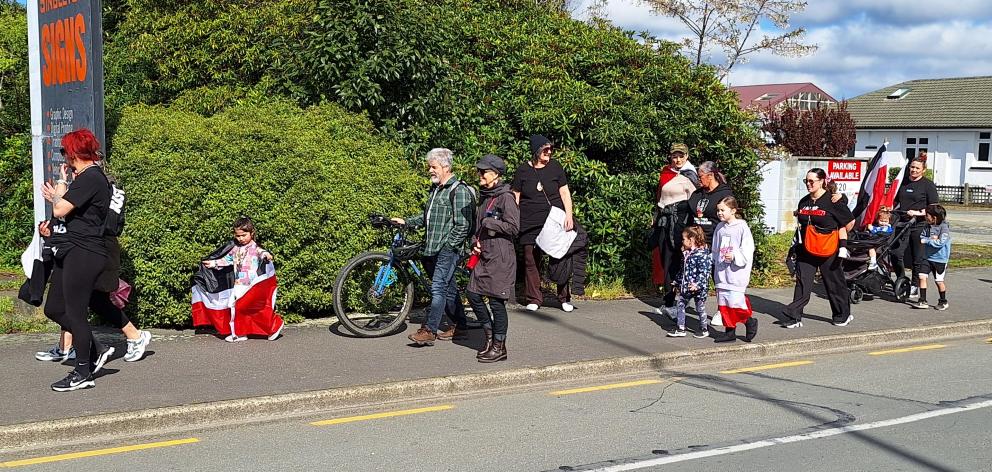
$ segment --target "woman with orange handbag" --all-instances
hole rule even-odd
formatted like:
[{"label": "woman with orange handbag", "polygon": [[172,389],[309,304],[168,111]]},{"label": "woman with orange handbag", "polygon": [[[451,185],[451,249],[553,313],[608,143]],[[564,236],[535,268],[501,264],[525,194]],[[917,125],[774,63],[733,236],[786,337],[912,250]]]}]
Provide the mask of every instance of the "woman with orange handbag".
[{"label": "woman with orange handbag", "polygon": [[786,318],[781,323],[784,328],[801,328],[804,307],[809,303],[815,272],[820,271],[830,305],[833,324],[837,326],[847,326],[851,321],[849,291],[844,278],[842,259],[838,257],[839,245],[839,230],[844,227],[849,232],[853,227],[855,218],[845,203],[832,201],[830,193],[826,190],[827,176],[823,169],[813,167],[807,174],[804,182],[809,194],[801,199],[798,205],[799,243],[796,252],[796,282],[793,301],[782,311]]}]

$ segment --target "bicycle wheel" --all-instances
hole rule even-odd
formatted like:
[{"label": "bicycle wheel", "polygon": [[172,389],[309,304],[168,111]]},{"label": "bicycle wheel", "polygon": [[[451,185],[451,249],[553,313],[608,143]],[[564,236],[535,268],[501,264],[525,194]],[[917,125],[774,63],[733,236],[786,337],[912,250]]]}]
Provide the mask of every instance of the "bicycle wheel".
[{"label": "bicycle wheel", "polygon": [[341,271],[335,283],[334,302],[335,311],[342,325],[349,331],[359,337],[378,337],[392,334],[400,330],[414,302],[414,283],[402,266],[389,264],[388,254],[375,252],[366,252],[354,257]]}]

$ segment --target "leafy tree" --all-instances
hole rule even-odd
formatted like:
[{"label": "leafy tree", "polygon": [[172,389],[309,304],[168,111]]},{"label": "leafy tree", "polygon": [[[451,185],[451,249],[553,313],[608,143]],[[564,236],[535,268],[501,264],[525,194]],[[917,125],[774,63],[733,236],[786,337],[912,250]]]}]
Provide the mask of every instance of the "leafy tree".
[{"label": "leafy tree", "polygon": [[[702,64],[712,49],[719,49],[725,56],[716,64],[722,79],[737,64],[747,62],[747,56],[760,51],[768,51],[774,54],[793,57],[807,55],[818,49],[815,45],[802,44],[805,28],[790,29],[789,20],[792,13],[804,11],[807,1],[797,0],[641,0],[653,7],[656,13],[677,18],[687,27],[690,33],[682,42],[697,66]],[[754,36],[761,33],[761,20],[767,20],[782,32],[774,34],[764,34],[760,39]]]},{"label": "leafy tree", "polygon": [[27,39],[27,30],[26,11],[23,6],[12,0],[0,0],[0,141],[15,134],[28,132],[30,124],[30,100],[28,76]]},{"label": "leafy tree", "polygon": [[844,156],[854,147],[856,136],[855,122],[847,110],[847,102],[842,102],[836,107],[818,107],[812,110],[804,111],[791,107],[780,110],[772,108],[766,110],[763,130],[771,134],[777,144],[781,145],[793,155],[836,157]]}]

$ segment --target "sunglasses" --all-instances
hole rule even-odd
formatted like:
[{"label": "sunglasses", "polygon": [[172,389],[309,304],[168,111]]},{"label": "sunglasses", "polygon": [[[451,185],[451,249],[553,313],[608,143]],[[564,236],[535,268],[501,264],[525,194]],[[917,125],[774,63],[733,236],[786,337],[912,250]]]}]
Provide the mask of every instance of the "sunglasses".
[{"label": "sunglasses", "polygon": [[819,182],[823,179],[804,179],[803,182],[808,185],[812,185],[814,183]]}]

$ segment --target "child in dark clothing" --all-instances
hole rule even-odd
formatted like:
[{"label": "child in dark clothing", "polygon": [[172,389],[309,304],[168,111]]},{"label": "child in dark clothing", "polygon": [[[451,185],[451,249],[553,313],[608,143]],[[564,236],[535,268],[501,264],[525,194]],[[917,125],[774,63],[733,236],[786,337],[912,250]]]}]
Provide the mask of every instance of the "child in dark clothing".
[{"label": "child in dark clothing", "polygon": [[686,337],[685,318],[685,312],[686,304],[691,300],[695,300],[696,311],[699,317],[700,329],[694,336],[698,338],[708,337],[708,318],[705,305],[707,295],[709,278],[712,270],[712,259],[705,241],[705,234],[700,226],[691,226],[683,230],[683,250],[684,262],[682,271],[677,280],[677,329],[666,335],[672,337]]}]

